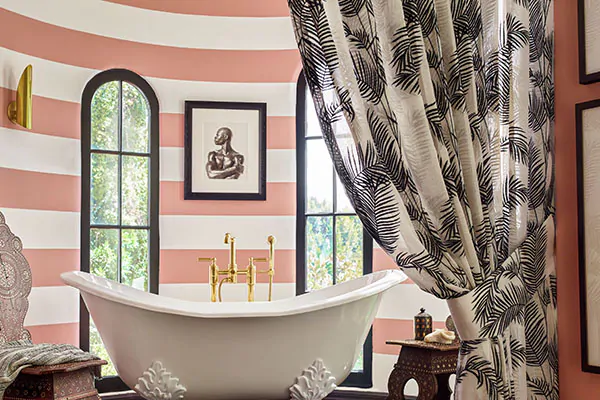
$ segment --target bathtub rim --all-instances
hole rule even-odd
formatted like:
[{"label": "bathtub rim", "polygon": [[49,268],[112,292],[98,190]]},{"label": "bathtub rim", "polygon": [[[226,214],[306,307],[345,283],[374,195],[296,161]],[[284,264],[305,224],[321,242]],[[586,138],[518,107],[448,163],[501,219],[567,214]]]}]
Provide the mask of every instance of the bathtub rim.
[{"label": "bathtub rim", "polygon": [[[399,270],[384,270],[365,275],[357,279],[302,295],[269,302],[229,302],[221,303],[199,302],[168,297],[146,292],[117,282],[82,271],[73,271],[62,273],[61,278],[66,284],[75,288],[82,292],[125,305],[154,312],[198,318],[233,318],[280,317],[312,312],[353,302],[381,293],[406,280],[407,276]],[[338,289],[342,286],[349,285],[359,280],[367,280],[375,280],[356,289],[347,291],[335,296],[319,299],[323,292],[334,288]],[[124,289],[122,291],[113,290],[93,281],[87,277]]]}]

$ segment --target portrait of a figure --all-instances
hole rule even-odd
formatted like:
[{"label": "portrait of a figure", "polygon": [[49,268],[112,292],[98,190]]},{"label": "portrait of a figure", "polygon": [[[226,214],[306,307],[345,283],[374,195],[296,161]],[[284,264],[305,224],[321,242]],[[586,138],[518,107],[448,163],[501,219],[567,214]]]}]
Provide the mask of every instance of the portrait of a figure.
[{"label": "portrait of a figure", "polygon": [[214,140],[214,144],[220,148],[212,150],[207,154],[206,172],[209,179],[238,179],[244,172],[244,156],[235,150],[232,146],[233,133],[231,128],[226,127],[220,127],[217,131]]}]

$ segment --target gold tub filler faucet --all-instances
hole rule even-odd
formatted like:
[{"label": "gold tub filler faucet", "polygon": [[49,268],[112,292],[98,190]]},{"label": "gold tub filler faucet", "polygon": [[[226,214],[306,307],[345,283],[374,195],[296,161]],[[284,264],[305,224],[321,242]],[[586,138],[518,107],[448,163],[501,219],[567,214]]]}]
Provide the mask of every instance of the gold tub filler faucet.
[{"label": "gold tub filler faucet", "polygon": [[[255,293],[256,275],[261,273],[268,274],[269,280],[268,297],[268,301],[272,301],[272,288],[274,273],[274,245],[276,241],[274,236],[269,236],[267,240],[269,247],[269,256],[266,258],[260,258],[250,257],[248,265],[246,269],[238,269],[236,261],[236,257],[235,238],[229,233],[225,233],[224,243],[230,245],[230,255],[228,268],[223,270],[219,269],[216,257],[203,258],[205,257],[198,258],[198,262],[209,262],[209,280],[211,288],[211,302],[217,302],[217,292],[219,302],[222,302],[221,290],[224,283],[237,283],[237,279],[238,275],[245,275],[248,288],[248,302],[254,302]],[[262,270],[257,269],[255,263],[268,263],[268,269]],[[221,275],[226,276],[219,281]]]}]

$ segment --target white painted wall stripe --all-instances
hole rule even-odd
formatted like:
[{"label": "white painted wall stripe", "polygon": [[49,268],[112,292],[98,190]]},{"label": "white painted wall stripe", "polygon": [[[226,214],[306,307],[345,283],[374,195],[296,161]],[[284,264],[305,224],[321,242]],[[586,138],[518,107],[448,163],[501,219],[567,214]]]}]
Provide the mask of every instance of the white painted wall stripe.
[{"label": "white painted wall stripe", "polygon": [[[295,216],[212,216],[164,215],[160,218],[161,249],[208,249],[223,248],[222,236],[226,231],[237,237],[237,249],[267,249],[266,237],[273,234],[277,239],[276,249],[295,249]],[[80,244],[80,213],[72,212],[1,208],[12,231],[22,239],[25,249],[78,249]]]},{"label": "white painted wall stripe", "polygon": [[6,221],[15,235],[20,237],[23,243],[24,249],[78,249],[80,244],[80,214],[72,212],[34,210],[29,210],[9,208],[0,208],[6,217]]},{"label": "white painted wall stripe", "polygon": [[123,6],[103,1],[61,0],[53,0],[50,8],[46,0],[30,0],[24,1],[0,0],[0,7],[37,20],[74,30],[120,39],[153,44],[189,48],[240,50],[277,50],[297,48],[290,17],[259,18],[255,17],[226,17],[176,14]]},{"label": "white painted wall stripe", "polygon": [[[293,149],[269,149],[267,152],[267,182],[296,182],[296,151]],[[177,181],[182,182],[184,179],[184,152],[183,148],[169,147],[162,147],[160,155],[161,158],[160,163],[161,167],[160,178],[163,181]]]},{"label": "white painted wall stripe", "polygon": [[269,235],[273,235],[277,238],[276,249],[295,249],[296,216],[186,216],[164,215],[160,217],[161,249],[209,249],[226,248],[223,243],[223,236],[227,231],[237,238],[236,245],[238,249],[268,249],[266,240]]},{"label": "white painted wall stripe", "polygon": [[[146,78],[156,92],[159,100],[161,112],[170,113],[184,113],[184,100],[191,100],[257,102],[267,102],[267,116],[295,116],[296,83],[237,83],[188,81],[154,78]],[[60,100],[80,103],[83,90],[87,82],[100,71],[58,63],[27,55],[0,47],[0,69],[5,72],[0,75],[0,87],[15,90],[22,70],[29,64],[33,64],[33,94]]]},{"label": "white painted wall stripe", "polygon": [[29,297],[29,309],[26,316],[24,324],[26,326],[47,325],[79,322],[79,290],[68,286],[58,286],[56,287],[33,287]]},{"label": "white painted wall stripe", "polygon": [[[81,145],[79,139],[74,139],[22,131],[8,128],[0,127],[0,167],[27,171],[81,176]],[[296,182],[296,158],[294,149],[269,149],[267,153],[267,182]],[[184,181],[184,163],[183,148],[163,147],[160,151],[160,179],[164,181]]]},{"label": "white painted wall stripe", "polygon": [[414,316],[419,313],[421,307],[425,308],[427,313],[431,315],[434,321],[445,321],[450,313],[447,305],[445,301],[437,298],[423,291],[416,284],[402,284],[394,287],[385,293],[381,304],[377,314],[377,318],[398,319],[413,320]]},{"label": "white painted wall stripe", "polygon": [[[210,302],[210,284],[159,284],[159,295],[190,301],[205,302]],[[222,288],[222,298],[224,302],[243,302],[247,301],[247,285],[242,281],[236,284],[224,284]],[[279,300],[295,296],[295,292],[296,288],[295,283],[273,283],[273,300]],[[268,297],[268,284],[262,283],[258,283],[255,287],[255,301],[266,301]]]},{"label": "white painted wall stripe", "polygon": [[46,135],[0,127],[0,167],[37,172],[71,175],[80,175],[81,163],[80,140]]}]

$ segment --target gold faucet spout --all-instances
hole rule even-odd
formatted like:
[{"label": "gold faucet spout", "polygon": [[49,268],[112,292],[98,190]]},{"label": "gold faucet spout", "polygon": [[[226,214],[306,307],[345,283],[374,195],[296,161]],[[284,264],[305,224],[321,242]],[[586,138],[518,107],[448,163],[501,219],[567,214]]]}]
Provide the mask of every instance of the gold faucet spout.
[{"label": "gold faucet spout", "polygon": [[237,268],[236,255],[235,238],[230,233],[226,233],[224,239],[224,243],[230,245],[230,259],[228,267],[228,277],[231,281],[231,283],[237,283]]}]

